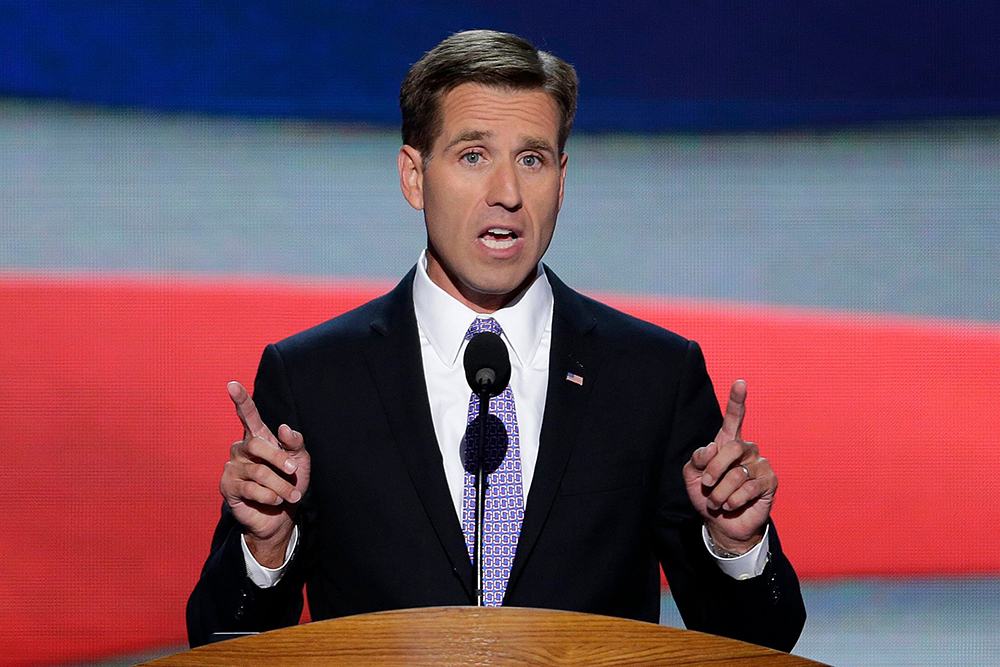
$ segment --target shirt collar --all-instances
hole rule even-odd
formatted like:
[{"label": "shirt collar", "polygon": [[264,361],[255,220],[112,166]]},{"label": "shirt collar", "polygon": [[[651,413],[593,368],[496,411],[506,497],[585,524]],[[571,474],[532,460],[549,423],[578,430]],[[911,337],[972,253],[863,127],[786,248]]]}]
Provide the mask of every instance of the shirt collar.
[{"label": "shirt collar", "polygon": [[490,315],[479,314],[458,301],[433,282],[427,274],[427,258],[424,250],[417,263],[417,269],[413,285],[413,298],[416,317],[419,327],[442,362],[449,367],[454,367],[464,342],[464,338],[469,326],[476,317],[494,317],[503,329],[505,339],[523,368],[533,360],[552,311],[553,297],[551,288],[540,263],[536,270],[536,276],[527,289],[506,306]]}]

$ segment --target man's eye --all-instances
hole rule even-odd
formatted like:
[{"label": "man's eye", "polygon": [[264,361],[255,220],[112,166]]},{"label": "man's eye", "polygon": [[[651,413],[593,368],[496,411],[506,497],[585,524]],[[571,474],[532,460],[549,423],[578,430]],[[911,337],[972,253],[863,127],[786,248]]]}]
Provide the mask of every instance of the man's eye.
[{"label": "man's eye", "polygon": [[477,153],[467,153],[461,157],[469,164],[478,164],[480,161],[482,156]]},{"label": "man's eye", "polygon": [[540,160],[537,156],[531,155],[527,155],[522,158],[522,164],[527,167],[531,168],[540,165]]}]

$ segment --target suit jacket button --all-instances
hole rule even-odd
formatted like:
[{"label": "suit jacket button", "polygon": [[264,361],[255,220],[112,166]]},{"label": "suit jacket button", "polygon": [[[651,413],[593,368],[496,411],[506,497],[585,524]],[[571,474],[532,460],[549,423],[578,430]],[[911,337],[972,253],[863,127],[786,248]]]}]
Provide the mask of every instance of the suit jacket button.
[{"label": "suit jacket button", "polygon": [[238,603],[236,610],[234,612],[234,617],[238,620],[242,619],[246,613],[246,603],[249,597],[248,593],[245,589],[240,591]]}]

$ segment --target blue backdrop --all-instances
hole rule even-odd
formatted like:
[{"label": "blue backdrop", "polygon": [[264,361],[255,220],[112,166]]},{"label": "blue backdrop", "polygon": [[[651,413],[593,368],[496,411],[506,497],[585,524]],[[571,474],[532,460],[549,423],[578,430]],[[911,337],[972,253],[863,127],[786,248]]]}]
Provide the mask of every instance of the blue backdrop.
[{"label": "blue backdrop", "polygon": [[7,0],[0,2],[0,94],[56,98],[100,104],[266,116],[285,116],[393,125],[398,123],[397,96],[400,82],[413,60],[452,31],[484,27],[513,31],[575,64],[583,81],[578,129],[631,131],[756,129],[948,115],[1000,114],[1000,71],[998,53],[1000,14],[990,0],[951,2],[910,0],[798,2],[794,0],[673,2],[514,1],[502,4],[476,1],[338,2],[311,0],[212,2],[207,0],[74,2]]}]

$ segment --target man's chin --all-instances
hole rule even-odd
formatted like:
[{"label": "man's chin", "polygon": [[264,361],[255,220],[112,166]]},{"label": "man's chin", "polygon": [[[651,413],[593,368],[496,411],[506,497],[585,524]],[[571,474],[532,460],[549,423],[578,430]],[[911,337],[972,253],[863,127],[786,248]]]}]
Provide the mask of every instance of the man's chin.
[{"label": "man's chin", "polygon": [[494,302],[498,300],[503,301],[513,298],[519,291],[516,285],[512,287],[491,285],[465,285],[462,291],[463,295],[475,302]]},{"label": "man's chin", "polygon": [[489,304],[493,307],[501,307],[515,298],[530,285],[535,275],[534,269],[523,276],[503,279],[485,280],[473,282],[464,282],[462,291],[464,296],[474,303]]},{"label": "man's chin", "polygon": [[534,266],[532,270],[521,275],[515,275],[508,277],[498,277],[494,276],[492,280],[483,280],[472,283],[466,283],[466,287],[471,291],[482,295],[492,297],[515,296],[530,284],[535,275]]}]

